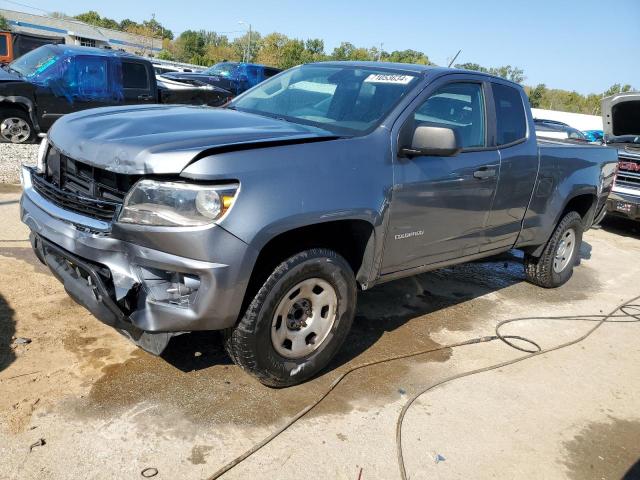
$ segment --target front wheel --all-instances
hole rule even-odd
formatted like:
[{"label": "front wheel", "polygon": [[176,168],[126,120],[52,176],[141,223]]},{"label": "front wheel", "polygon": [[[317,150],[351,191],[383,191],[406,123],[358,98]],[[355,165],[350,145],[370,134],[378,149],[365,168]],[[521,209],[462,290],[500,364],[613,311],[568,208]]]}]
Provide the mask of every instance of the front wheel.
[{"label": "front wheel", "polygon": [[0,141],[7,143],[15,143],[19,144],[30,143],[35,137],[35,130],[27,113],[21,110],[12,108],[0,109]]},{"label": "front wheel", "polygon": [[529,282],[545,288],[557,288],[567,282],[572,275],[574,266],[577,262],[583,234],[583,225],[581,216],[576,212],[569,212],[560,221],[548,242],[542,254],[539,258],[526,254],[524,258],[525,275]]},{"label": "front wheel", "polygon": [[326,366],[340,348],[350,329],[355,312],[357,288],[353,272],[346,260],[335,252],[327,249],[310,249],[292,256],[280,264],[269,277],[255,296],[237,326],[226,333],[225,346],[233,361],[253,375],[263,384],[274,387],[283,387],[298,384],[310,378]]}]

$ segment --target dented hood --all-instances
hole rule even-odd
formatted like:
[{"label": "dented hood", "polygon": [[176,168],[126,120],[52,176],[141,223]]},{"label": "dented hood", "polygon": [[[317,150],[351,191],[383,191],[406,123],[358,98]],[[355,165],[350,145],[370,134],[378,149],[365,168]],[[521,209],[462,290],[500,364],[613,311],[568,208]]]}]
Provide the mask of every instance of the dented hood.
[{"label": "dented hood", "polygon": [[335,138],[330,132],[285,121],[227,109],[218,109],[207,107],[154,105],[148,106],[110,107],[89,110],[64,116],[55,123],[49,134],[49,141],[64,154],[78,161],[117,173],[134,174],[178,174],[192,161],[203,154],[215,154],[216,151],[266,147],[272,144],[307,142]]}]

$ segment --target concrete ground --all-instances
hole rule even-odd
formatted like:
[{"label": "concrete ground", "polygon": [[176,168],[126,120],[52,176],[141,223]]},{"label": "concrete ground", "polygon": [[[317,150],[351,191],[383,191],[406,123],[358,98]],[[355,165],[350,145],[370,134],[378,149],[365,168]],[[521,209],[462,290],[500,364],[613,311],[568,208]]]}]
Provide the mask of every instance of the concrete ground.
[{"label": "concrete ground", "polygon": [[[491,334],[497,321],[515,317],[600,314],[640,294],[640,228],[625,222],[611,222],[586,234],[579,265],[569,283],[558,290],[544,290],[523,282],[521,260],[515,252],[487,262],[464,265],[393,282],[361,294],[355,326],[339,357],[323,375],[303,385],[278,391],[264,387],[233,365],[223,353],[218,334],[194,334],[177,337],[161,359],[141,351],[72,302],[55,279],[35,259],[26,240],[27,233],[18,220],[18,188],[0,188],[0,479],[140,478],[143,468],[157,468],[156,479],[206,479],[218,468],[273,431],[316,398],[344,371],[365,362]],[[405,462],[410,479],[457,478],[640,479],[640,323],[607,323],[580,344],[496,370],[448,383],[421,397],[406,414],[403,433]],[[395,423],[401,408],[411,394],[446,377],[523,355],[498,341],[452,349],[363,369],[351,374],[314,410],[262,450],[225,475],[225,479],[278,478],[399,479],[395,448]],[[509,325],[504,332],[522,334],[547,347],[575,338],[593,326],[593,322],[531,320]]]}]

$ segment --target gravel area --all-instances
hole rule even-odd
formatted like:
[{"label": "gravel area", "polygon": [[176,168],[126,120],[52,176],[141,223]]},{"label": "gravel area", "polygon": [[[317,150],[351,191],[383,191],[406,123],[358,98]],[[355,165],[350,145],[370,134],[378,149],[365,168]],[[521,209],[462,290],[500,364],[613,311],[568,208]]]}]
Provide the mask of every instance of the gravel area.
[{"label": "gravel area", "polygon": [[15,184],[20,182],[19,176],[20,166],[24,163],[33,165],[36,161],[38,146],[37,144],[29,145],[24,145],[0,143],[0,184],[4,183]]}]

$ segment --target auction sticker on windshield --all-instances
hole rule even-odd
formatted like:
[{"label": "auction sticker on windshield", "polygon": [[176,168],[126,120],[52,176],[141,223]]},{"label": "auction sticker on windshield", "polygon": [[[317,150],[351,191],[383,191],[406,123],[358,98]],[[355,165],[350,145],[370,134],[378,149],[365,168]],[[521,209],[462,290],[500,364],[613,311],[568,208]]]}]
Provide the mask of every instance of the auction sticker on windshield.
[{"label": "auction sticker on windshield", "polygon": [[411,82],[415,77],[408,75],[386,74],[371,74],[363,81],[366,83],[375,83],[396,84],[400,84],[405,85]]}]

